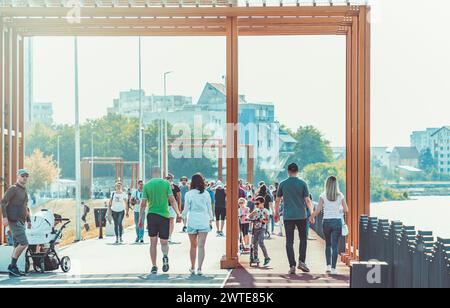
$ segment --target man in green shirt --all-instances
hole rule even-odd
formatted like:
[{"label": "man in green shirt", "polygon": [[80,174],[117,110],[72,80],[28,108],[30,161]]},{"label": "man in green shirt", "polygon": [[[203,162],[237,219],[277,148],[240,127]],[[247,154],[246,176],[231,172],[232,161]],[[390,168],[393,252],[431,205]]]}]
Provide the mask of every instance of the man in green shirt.
[{"label": "man in green shirt", "polygon": [[152,179],[143,187],[139,223],[139,227],[143,228],[143,216],[144,218],[146,207],[147,209],[147,223],[150,240],[150,255],[152,263],[151,274],[157,274],[158,269],[157,264],[157,250],[158,238],[159,236],[163,257],[163,272],[168,272],[169,268],[169,260],[168,256],[169,250],[169,246],[168,242],[170,233],[170,220],[169,203],[179,218],[181,216],[177,202],[173,195],[170,183],[166,180],[159,178],[160,172],[159,168],[154,168],[152,172]]}]

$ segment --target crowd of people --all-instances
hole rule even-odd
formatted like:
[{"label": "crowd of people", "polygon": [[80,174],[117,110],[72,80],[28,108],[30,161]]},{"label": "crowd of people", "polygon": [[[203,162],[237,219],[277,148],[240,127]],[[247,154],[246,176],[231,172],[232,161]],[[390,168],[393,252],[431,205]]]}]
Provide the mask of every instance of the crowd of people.
[{"label": "crowd of people", "polygon": [[[194,174],[189,180],[186,176],[181,177],[179,183],[175,183],[175,176],[169,173],[164,179],[160,177],[160,170],[155,168],[152,173],[152,179],[145,184],[141,179],[137,184],[137,189],[124,191],[122,181],[117,181],[107,204],[114,226],[116,244],[123,244],[123,220],[133,212],[136,236],[135,243],[143,243],[146,228],[150,239],[150,257],[152,265],[151,274],[158,274],[157,247],[159,242],[162,254],[162,272],[169,272],[169,246],[177,243],[172,240],[175,224],[183,223],[182,232],[187,233],[190,243],[191,274],[203,275],[202,267],[205,259],[205,248],[208,235],[214,228],[215,223],[217,237],[225,237],[224,228],[227,217],[227,206],[234,206],[227,203],[227,187],[220,180],[216,182],[206,181],[201,173]],[[319,196],[317,207],[314,207],[307,183],[299,178],[299,168],[294,162],[288,166],[288,177],[282,182],[271,185],[261,182],[255,187],[250,183],[239,182],[239,195],[238,208],[241,237],[242,253],[252,252],[252,260],[259,264],[258,251],[262,250],[264,257],[264,266],[268,266],[271,260],[265,242],[267,235],[276,235],[276,225],[279,229],[278,236],[286,236],[286,252],[289,265],[289,274],[296,274],[296,268],[306,273],[310,271],[306,262],[308,240],[309,224],[314,224],[317,216],[323,211],[323,227],[326,244],[326,271],[330,274],[337,274],[338,245],[345,222],[344,215],[348,210],[344,195],[339,190],[338,179],[332,176],[327,179],[323,193]],[[30,221],[27,206],[26,184],[29,176],[28,171],[21,169],[18,173],[18,182],[9,188],[1,202],[4,226],[8,226],[15,246],[9,271],[11,276],[16,277],[23,275],[17,268],[17,260],[28,246],[25,231]],[[296,228],[300,237],[299,258],[296,259],[294,249],[294,236]]]}]

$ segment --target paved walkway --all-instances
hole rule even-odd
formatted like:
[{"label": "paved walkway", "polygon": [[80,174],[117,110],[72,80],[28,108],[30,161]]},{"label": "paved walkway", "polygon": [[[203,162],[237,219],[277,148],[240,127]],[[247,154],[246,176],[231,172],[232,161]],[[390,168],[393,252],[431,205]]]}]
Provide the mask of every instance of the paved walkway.
[{"label": "paved walkway", "polygon": [[[316,240],[309,241],[308,258],[308,263],[312,270],[312,274],[287,275],[287,260],[285,252],[285,238],[274,236],[266,242],[270,254],[273,261],[268,268],[249,268],[248,263],[249,255],[241,256],[241,262],[243,267],[232,271],[221,270],[219,261],[225,252],[225,238],[217,238],[214,232],[210,234],[207,244],[207,256],[203,270],[206,276],[200,277],[187,274],[190,266],[189,255],[189,241],[187,235],[178,231],[182,227],[178,225],[174,235],[174,241],[181,243],[170,246],[170,270],[167,274],[149,275],[151,265],[148,253],[149,244],[134,244],[134,230],[128,230],[124,238],[126,244],[118,245],[114,244],[112,238],[88,240],[73,245],[61,251],[60,256],[68,255],[72,260],[72,271],[66,275],[60,271],[44,274],[30,273],[27,277],[16,279],[8,279],[6,275],[0,275],[0,287],[122,287],[205,288],[241,288],[292,287],[296,288],[313,287],[349,287],[349,270],[341,264],[339,268],[339,276],[331,277],[324,274],[324,243],[315,234],[311,234]],[[160,266],[162,266],[160,251],[158,248]]]},{"label": "paved walkway", "polygon": [[[325,274],[326,265],[325,267],[324,241],[311,231],[310,236],[312,240],[308,241],[307,263],[312,272],[308,274],[301,273],[298,269],[296,275],[288,275],[289,268],[285,248],[285,237],[272,236],[272,239],[266,241],[266,245],[270,256],[272,260],[268,267],[250,268],[249,263],[249,255],[241,256],[240,260],[242,267],[233,270],[225,286],[227,288],[295,288],[347,288],[350,286],[349,277],[349,269],[341,262],[338,267],[338,275],[332,276]],[[298,248],[299,241],[296,234],[294,250],[296,251],[296,257],[298,257]]]}]

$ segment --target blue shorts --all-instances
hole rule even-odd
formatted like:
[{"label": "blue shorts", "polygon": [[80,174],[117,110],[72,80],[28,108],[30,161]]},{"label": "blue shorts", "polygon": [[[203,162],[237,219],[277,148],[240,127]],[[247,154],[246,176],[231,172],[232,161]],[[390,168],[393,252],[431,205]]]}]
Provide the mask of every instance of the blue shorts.
[{"label": "blue shorts", "polygon": [[205,228],[206,229],[201,229],[189,227],[187,229],[187,233],[191,235],[196,235],[200,233],[209,233],[211,231],[211,227]]}]

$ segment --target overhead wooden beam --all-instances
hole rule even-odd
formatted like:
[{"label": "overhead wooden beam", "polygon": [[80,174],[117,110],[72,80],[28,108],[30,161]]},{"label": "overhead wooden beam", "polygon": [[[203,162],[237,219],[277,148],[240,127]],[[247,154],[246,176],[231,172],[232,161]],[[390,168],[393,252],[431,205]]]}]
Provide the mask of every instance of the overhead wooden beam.
[{"label": "overhead wooden beam", "polygon": [[[359,6],[306,6],[304,7],[217,7],[199,7],[189,8],[185,7],[177,8],[172,8],[168,7],[162,8],[138,8],[134,7],[126,8],[104,8],[100,7],[96,8],[81,8],[81,16],[92,17],[161,17],[220,16],[232,17],[243,16],[286,16],[329,17],[359,15]],[[67,17],[70,8],[63,7],[59,8],[55,8],[49,7],[45,8],[39,7],[17,8],[13,7],[0,8],[0,14],[4,16],[33,17],[39,17],[43,16],[50,17]]]}]

